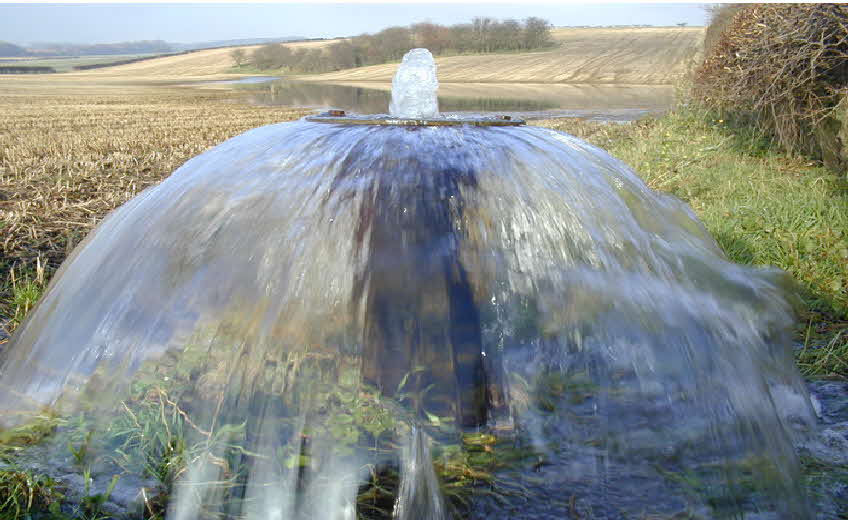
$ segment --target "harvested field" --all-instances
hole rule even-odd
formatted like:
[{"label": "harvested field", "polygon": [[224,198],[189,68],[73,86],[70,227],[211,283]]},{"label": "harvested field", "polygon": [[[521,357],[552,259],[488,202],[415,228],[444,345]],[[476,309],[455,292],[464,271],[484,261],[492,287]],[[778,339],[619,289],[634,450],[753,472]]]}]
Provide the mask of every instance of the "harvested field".
[{"label": "harvested field", "polygon": [[[73,65],[97,63],[127,59],[130,56],[93,57],[41,60],[3,58],[0,62],[18,65],[46,65],[53,66],[60,71],[69,71],[61,75],[60,82],[73,81],[104,82],[124,81],[162,82],[172,83],[184,81],[217,79],[219,77],[236,77],[244,74],[234,74],[229,71],[234,65],[231,54],[234,49],[240,48],[250,53],[260,45],[208,49],[172,56],[165,56],[128,64],[83,71],[70,71]],[[338,40],[295,42],[286,45],[294,49],[323,47],[331,44]],[[7,75],[0,75],[3,81],[7,80]]]},{"label": "harvested field", "polygon": [[[524,53],[469,55],[441,57],[437,59],[440,81],[447,83],[477,82],[516,83],[630,84],[637,85],[671,84],[691,69],[701,54],[705,29],[701,27],[656,28],[570,28],[554,29],[553,35],[558,46],[548,51]],[[188,82],[239,76],[230,72],[233,64],[230,54],[234,48],[204,50],[183,55],[152,59],[137,63],[81,72],[62,74],[67,80]],[[302,76],[303,79],[339,82],[390,82],[397,67],[396,62],[317,75]],[[291,48],[311,48],[329,46],[337,40],[288,43]],[[240,47],[250,52],[259,46]]]},{"label": "harvested field", "polygon": [[114,63],[126,60],[148,57],[153,56],[150,54],[127,54],[125,55],[113,55],[70,57],[32,58],[0,58],[0,68],[4,65],[27,66],[42,66],[51,67],[60,72],[72,71],[77,66],[85,66]]},{"label": "harvested field", "polygon": [[16,272],[31,270],[39,259],[49,272],[57,267],[74,246],[110,211],[164,178],[188,159],[233,136],[260,125],[296,119],[305,113],[288,109],[256,107],[229,103],[223,94],[170,91],[163,90],[135,96],[48,97],[40,96],[27,98],[0,96],[0,234],[0,316],[15,316],[15,309],[10,308],[10,268],[17,265]]},{"label": "harvested field", "polygon": [[[438,58],[439,80],[446,83],[457,82],[613,84],[671,84],[691,69],[701,55],[705,29],[701,27],[668,28],[566,28],[553,30],[553,34],[558,46],[552,50],[528,53],[467,55]],[[390,82],[398,65],[391,63],[303,77],[310,80],[341,81],[371,81]]]},{"label": "harvested field", "polygon": [[[91,76],[95,81],[104,78],[141,78],[147,80],[168,80],[173,79],[186,80],[194,78],[209,79],[208,76],[222,75],[239,76],[228,71],[234,66],[231,54],[234,49],[240,48],[249,53],[260,46],[254,46],[232,47],[202,50],[178,56],[170,56],[124,65],[94,70],[83,73]],[[338,40],[327,40],[325,41],[311,41],[290,43],[285,45],[293,49],[326,47]]]}]

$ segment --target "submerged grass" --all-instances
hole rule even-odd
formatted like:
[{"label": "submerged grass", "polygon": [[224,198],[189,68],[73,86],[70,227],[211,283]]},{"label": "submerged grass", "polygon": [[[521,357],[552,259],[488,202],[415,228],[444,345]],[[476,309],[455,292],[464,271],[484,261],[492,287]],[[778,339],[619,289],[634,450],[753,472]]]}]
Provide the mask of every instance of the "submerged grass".
[{"label": "submerged grass", "polygon": [[0,519],[7,520],[30,518],[33,513],[42,513],[49,512],[53,518],[58,518],[59,510],[58,508],[62,495],[59,491],[57,483],[49,477],[24,470],[6,469],[0,471]]},{"label": "submerged grass", "polygon": [[798,282],[804,306],[797,332],[798,340],[806,345],[799,355],[800,368],[809,375],[848,377],[848,202],[848,184],[845,179],[808,160],[789,156],[745,127],[735,127],[704,110],[687,106],[660,118],[637,122],[631,125],[612,125],[566,120],[549,120],[535,123],[575,134],[603,148],[635,169],[651,188],[677,196],[690,205],[730,258],[734,262],[759,266],[775,266],[790,272]]}]

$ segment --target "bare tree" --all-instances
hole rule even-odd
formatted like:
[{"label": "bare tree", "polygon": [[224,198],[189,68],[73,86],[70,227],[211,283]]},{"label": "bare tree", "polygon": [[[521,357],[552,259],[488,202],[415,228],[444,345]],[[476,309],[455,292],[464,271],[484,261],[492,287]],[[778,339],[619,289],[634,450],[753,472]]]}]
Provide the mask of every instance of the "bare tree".
[{"label": "bare tree", "polygon": [[492,28],[492,35],[491,37],[493,50],[516,50],[521,48],[522,44],[522,26],[516,19],[508,19],[503,21],[495,23]]},{"label": "bare tree", "polygon": [[340,70],[348,68],[353,68],[362,64],[357,61],[357,49],[349,40],[344,40],[330,46],[327,51],[327,59],[330,70]]},{"label": "bare tree", "polygon": [[262,69],[272,69],[291,68],[293,63],[291,49],[287,46],[277,43],[272,43],[260,47],[255,50],[252,55],[252,62],[255,67]]},{"label": "bare tree", "polygon": [[497,22],[493,19],[488,17],[475,17],[472,21],[472,27],[475,44],[475,49],[479,52],[491,52],[491,43],[492,31],[493,25]]},{"label": "bare tree", "polygon": [[410,29],[403,27],[390,27],[381,31],[375,35],[377,42],[386,58],[386,61],[394,60],[398,60],[413,47],[412,35]]},{"label": "bare tree", "polygon": [[237,48],[232,50],[230,54],[236,66],[240,67],[247,62],[247,54],[243,48]]},{"label": "bare tree", "polygon": [[450,41],[450,47],[459,53],[469,52],[475,50],[474,35],[472,24],[457,24],[449,27]]},{"label": "bare tree", "polygon": [[526,49],[535,49],[550,46],[553,42],[550,32],[551,24],[546,20],[536,17],[529,17],[524,20],[524,40]]},{"label": "bare tree", "polygon": [[317,49],[292,51],[289,47],[277,43],[265,45],[255,50],[249,60],[234,50],[232,55],[237,64],[248,62],[261,69],[286,69],[299,72],[323,72],[399,60],[411,48],[417,46],[426,47],[437,55],[452,51],[457,53],[480,52],[484,53],[508,50],[533,49],[551,45],[550,23],[540,18],[531,17],[521,22],[511,19],[501,21],[488,17],[475,17],[470,24],[459,24],[447,26],[424,22],[407,27],[389,27],[375,34],[363,34],[331,45],[322,50]]},{"label": "bare tree", "polygon": [[450,31],[447,27],[427,22],[414,24],[411,28],[413,39],[416,46],[427,48],[434,54],[441,54],[447,49],[450,43]]}]

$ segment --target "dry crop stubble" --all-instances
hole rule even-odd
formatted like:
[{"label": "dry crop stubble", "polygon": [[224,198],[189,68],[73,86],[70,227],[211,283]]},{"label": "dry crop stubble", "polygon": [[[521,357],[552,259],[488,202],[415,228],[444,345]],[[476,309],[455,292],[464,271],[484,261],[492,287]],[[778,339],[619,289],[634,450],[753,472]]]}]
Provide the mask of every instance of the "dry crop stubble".
[{"label": "dry crop stubble", "polygon": [[0,318],[16,316],[14,292],[24,279],[29,281],[39,261],[51,273],[79,241],[111,211],[150,186],[159,182],[188,159],[229,138],[257,126],[295,119],[306,114],[301,110],[260,107],[229,103],[227,95],[174,90],[133,96],[0,96],[0,238]]}]

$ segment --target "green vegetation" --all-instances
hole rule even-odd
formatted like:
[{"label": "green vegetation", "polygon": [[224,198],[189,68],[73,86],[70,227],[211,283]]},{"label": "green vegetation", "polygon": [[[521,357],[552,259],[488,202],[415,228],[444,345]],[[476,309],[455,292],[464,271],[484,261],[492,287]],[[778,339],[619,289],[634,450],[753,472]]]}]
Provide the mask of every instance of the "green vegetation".
[{"label": "green vegetation", "polygon": [[0,519],[17,519],[30,518],[33,513],[42,512],[49,512],[53,518],[58,518],[60,501],[63,497],[58,488],[58,484],[51,478],[28,471],[11,469],[2,469],[0,473]]},{"label": "green vegetation", "polygon": [[29,311],[33,308],[40,298],[47,284],[44,268],[41,263],[40,258],[36,258],[36,264],[33,270],[20,273],[13,267],[9,270],[8,287],[0,288],[10,295],[8,305],[11,323],[7,325],[0,323],[0,327],[6,327],[13,328],[20,324]]},{"label": "green vegetation", "polygon": [[[440,417],[422,410],[418,419],[408,410],[420,403],[421,396],[409,388],[410,376],[404,377],[395,394],[387,398],[374,388],[355,384],[356,363],[328,368],[324,357],[294,354],[263,378],[283,376],[296,364],[295,387],[257,397],[255,412],[233,409],[231,401],[244,398],[221,380],[231,376],[225,368],[232,349],[224,341],[212,347],[213,363],[204,357],[205,348],[192,349],[143,366],[134,378],[124,399],[117,404],[102,401],[102,387],[84,390],[79,411],[60,417],[43,415],[0,435],[0,458],[14,463],[17,456],[33,445],[44,443],[66,449],[86,486],[78,503],[71,503],[58,492],[54,480],[17,469],[0,471],[0,497],[5,477],[12,497],[6,506],[0,506],[0,520],[38,512],[58,520],[107,518],[102,510],[122,474],[153,478],[157,484],[142,490],[139,506],[143,506],[145,520],[161,517],[176,486],[193,484],[177,482],[189,467],[208,465],[216,488],[215,499],[205,499],[201,507],[206,518],[246,511],[245,491],[251,469],[266,468],[270,480],[281,471],[295,470],[298,488],[326,484],[310,480],[326,464],[340,457],[352,473],[338,475],[339,479],[357,481],[365,471],[372,476],[360,485],[356,501],[359,520],[390,518],[400,483],[397,461],[399,446],[407,440],[415,423],[440,440],[434,445],[435,467],[449,507],[458,512],[468,507],[472,493],[498,494],[498,483],[491,473],[498,468],[524,461],[533,454],[528,448],[517,448],[491,434],[458,433],[452,417]],[[113,475],[105,492],[93,494],[90,483],[94,475]],[[267,436],[277,449],[249,451],[263,445]],[[74,515],[60,517],[59,504]],[[327,383],[329,375],[339,373],[338,381]],[[285,485],[285,481],[268,481],[273,486]],[[210,393],[204,384],[221,389]]]},{"label": "green vegetation", "polygon": [[558,120],[542,121],[537,124],[574,133],[602,147],[632,167],[653,189],[673,194],[690,204],[732,261],[759,266],[775,266],[790,272],[799,283],[804,306],[797,337],[807,345],[798,358],[806,374],[848,376],[848,247],[848,185],[844,178],[808,160],[790,156],[749,127],[732,125],[709,110],[689,107],[679,109],[663,117],[620,126]]}]

